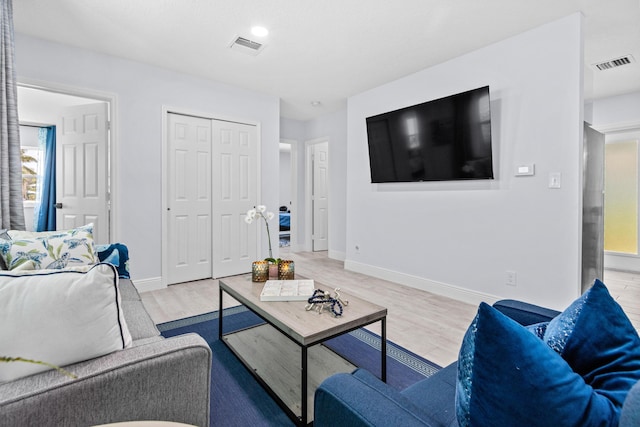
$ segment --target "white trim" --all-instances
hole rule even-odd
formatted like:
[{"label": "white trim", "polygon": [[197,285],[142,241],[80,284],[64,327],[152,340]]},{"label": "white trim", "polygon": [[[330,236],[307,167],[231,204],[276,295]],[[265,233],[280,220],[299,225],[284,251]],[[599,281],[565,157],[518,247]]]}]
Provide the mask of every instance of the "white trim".
[{"label": "white trim", "polygon": [[594,129],[599,132],[607,134],[608,133],[613,133],[631,131],[635,130],[640,129],[640,121],[631,121],[625,122],[620,123],[597,126],[589,125]]},{"label": "white trim", "polygon": [[604,255],[604,259],[605,269],[612,269],[616,270],[627,271],[640,272],[640,256],[633,254],[622,253],[606,251]]},{"label": "white trim", "polygon": [[99,91],[92,89],[27,78],[17,78],[17,85],[28,88],[91,99],[108,103],[108,119],[110,123],[110,127],[108,131],[109,154],[108,165],[109,174],[108,181],[109,211],[108,209],[109,239],[110,242],[121,241],[125,241],[126,236],[120,236],[118,225],[118,213],[117,198],[113,196],[118,194],[119,184],[119,175],[116,169],[117,160],[119,135],[118,130],[118,94],[111,92]]},{"label": "white trim", "polygon": [[491,305],[502,298],[489,294],[478,292],[448,284],[434,281],[403,273],[353,261],[347,260],[343,269],[364,274],[435,294],[444,296],[474,305],[479,305],[481,301]]},{"label": "white trim", "polygon": [[169,109],[163,105],[162,109],[161,126],[162,124],[161,139],[162,148],[161,157],[161,278],[161,288],[167,287],[168,275],[168,243],[167,239],[168,231],[168,225],[167,212],[168,206],[167,197],[168,185],[167,181],[168,177],[168,168],[167,164],[168,160],[167,151],[168,147],[167,138],[168,115]]},{"label": "white trim", "polygon": [[163,289],[167,287],[167,286],[163,284],[162,278],[156,277],[157,278],[152,278],[136,280],[132,280],[135,287],[140,293],[144,292],[148,292]]},{"label": "white trim", "polygon": [[[312,204],[313,184],[311,151],[310,146],[326,142],[329,155],[329,175],[331,168],[331,154],[329,138],[327,136],[310,140],[304,141],[305,153],[305,225],[303,250],[309,252],[313,252],[313,243],[312,239],[313,229],[313,209]],[[330,186],[329,184],[327,189],[328,203],[328,210],[330,209],[331,201]]]},{"label": "white trim", "polygon": [[[262,156],[261,135],[261,124],[259,121],[247,120],[235,117],[219,114],[202,112],[184,108],[174,107],[162,105],[162,152],[161,159],[162,163],[161,192],[161,209],[162,213],[161,238],[161,275],[160,279],[163,288],[167,287],[168,273],[168,242],[166,238],[168,234],[167,225],[168,227],[167,213],[168,205],[167,196],[168,182],[168,160],[167,151],[168,147],[167,136],[167,117],[169,113],[197,117],[209,120],[216,120],[244,124],[256,127],[257,149],[257,197],[256,204],[263,204],[261,201],[262,194],[261,187],[261,182],[262,178],[261,173]],[[261,237],[262,233],[258,233],[257,242],[258,248],[261,248],[262,242]],[[213,279],[213,270],[211,275]]]}]

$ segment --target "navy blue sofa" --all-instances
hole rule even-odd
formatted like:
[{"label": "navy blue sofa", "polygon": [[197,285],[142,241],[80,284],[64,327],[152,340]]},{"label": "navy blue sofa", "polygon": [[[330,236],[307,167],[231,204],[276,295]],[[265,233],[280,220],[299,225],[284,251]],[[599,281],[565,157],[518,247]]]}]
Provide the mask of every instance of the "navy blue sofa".
[{"label": "navy blue sofa", "polygon": [[[457,361],[433,375],[401,391],[395,390],[364,369],[358,369],[350,374],[336,374],[325,380],[316,391],[314,406],[314,427],[330,426],[334,427],[347,426],[434,426],[457,426],[455,402],[457,371]],[[493,304],[496,309],[525,326],[550,320],[560,312],[513,300],[503,300]],[[630,390],[623,407],[619,426],[640,426],[640,381]]]}]

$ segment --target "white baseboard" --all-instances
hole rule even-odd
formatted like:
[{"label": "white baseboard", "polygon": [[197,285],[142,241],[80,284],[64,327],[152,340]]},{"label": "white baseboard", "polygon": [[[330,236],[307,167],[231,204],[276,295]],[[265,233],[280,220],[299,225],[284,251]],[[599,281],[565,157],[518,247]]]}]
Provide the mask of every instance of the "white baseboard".
[{"label": "white baseboard", "polygon": [[328,252],[328,257],[331,259],[333,259],[341,261],[345,261],[346,259],[346,253],[329,249]]},{"label": "white baseboard", "polygon": [[132,280],[138,292],[147,292],[162,289],[166,287],[162,283],[161,276],[156,278],[150,278],[146,279]]},{"label": "white baseboard", "polygon": [[344,267],[347,270],[353,271],[389,281],[454,299],[474,305],[479,305],[481,301],[491,305],[502,298],[492,295],[431,280],[407,274],[353,261],[347,260]]},{"label": "white baseboard", "polygon": [[604,258],[604,265],[605,269],[610,269],[615,270],[635,272],[640,272],[640,259],[637,255],[633,255],[610,253],[605,253]]}]

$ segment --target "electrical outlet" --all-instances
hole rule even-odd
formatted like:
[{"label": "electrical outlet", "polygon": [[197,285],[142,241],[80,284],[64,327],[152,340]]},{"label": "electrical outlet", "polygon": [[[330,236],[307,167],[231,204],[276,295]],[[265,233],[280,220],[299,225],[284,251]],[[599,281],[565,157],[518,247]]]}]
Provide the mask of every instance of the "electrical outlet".
[{"label": "electrical outlet", "polygon": [[516,286],[517,284],[517,275],[515,271],[506,271],[506,285],[511,286]]}]

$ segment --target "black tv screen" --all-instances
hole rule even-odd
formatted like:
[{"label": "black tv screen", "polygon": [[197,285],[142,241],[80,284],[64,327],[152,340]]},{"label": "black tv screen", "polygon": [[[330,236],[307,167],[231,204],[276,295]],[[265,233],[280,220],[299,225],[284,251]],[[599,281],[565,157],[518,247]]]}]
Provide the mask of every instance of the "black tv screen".
[{"label": "black tv screen", "polygon": [[491,136],[491,123],[489,86],[477,89],[366,118],[371,175],[371,183],[436,181],[480,179],[493,179]]}]

